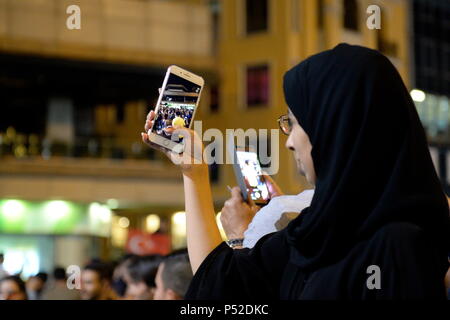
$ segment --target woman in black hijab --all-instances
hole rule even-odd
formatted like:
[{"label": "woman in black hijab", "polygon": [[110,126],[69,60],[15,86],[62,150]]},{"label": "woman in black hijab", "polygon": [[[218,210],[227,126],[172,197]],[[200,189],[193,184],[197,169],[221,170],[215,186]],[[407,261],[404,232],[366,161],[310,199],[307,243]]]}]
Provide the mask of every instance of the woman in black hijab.
[{"label": "woman in black hijab", "polygon": [[[266,236],[259,241],[253,249],[233,250],[223,243],[216,247],[206,258],[197,271],[186,296],[187,299],[223,299],[256,298],[291,299],[395,299],[422,298],[445,299],[444,277],[448,267],[447,255],[450,242],[449,207],[430,158],[425,135],[412,101],[397,71],[387,58],[376,51],[361,47],[342,44],[333,49],[310,57],[286,73],[284,80],[285,97],[290,111],[291,130],[287,145],[294,153],[301,169],[315,186],[315,194],[310,206],[305,210],[283,230]],[[297,151],[295,139],[309,140],[301,146],[310,146]],[[306,151],[309,155],[312,165],[304,160]]]}]

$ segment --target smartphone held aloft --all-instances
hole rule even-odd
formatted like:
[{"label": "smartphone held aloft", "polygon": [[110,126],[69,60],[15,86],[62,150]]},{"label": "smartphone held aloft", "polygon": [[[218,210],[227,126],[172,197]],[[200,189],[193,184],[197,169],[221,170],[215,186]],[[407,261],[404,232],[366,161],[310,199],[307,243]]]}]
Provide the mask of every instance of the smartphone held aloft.
[{"label": "smartphone held aloft", "polygon": [[167,70],[160,92],[155,111],[156,114],[152,128],[148,132],[149,139],[151,142],[178,153],[183,152],[184,148],[182,135],[177,135],[173,134],[176,129],[191,127],[200,99],[201,94],[204,84],[203,78],[193,73],[172,64]]}]

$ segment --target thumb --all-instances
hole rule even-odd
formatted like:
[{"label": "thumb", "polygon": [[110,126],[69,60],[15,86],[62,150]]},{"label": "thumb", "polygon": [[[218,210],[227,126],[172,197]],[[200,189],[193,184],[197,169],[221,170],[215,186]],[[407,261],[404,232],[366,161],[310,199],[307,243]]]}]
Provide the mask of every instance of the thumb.
[{"label": "thumb", "polygon": [[[237,198],[242,202],[244,201],[241,190],[239,187],[234,187],[231,192],[232,194],[232,198]],[[252,201],[251,196],[248,192],[247,201],[246,199],[247,204],[251,207],[255,206],[255,204],[253,200]]]},{"label": "thumb", "polygon": [[238,187],[236,186],[231,189],[231,197],[235,199],[237,199],[241,202],[243,201],[242,192],[241,194],[241,189]]}]

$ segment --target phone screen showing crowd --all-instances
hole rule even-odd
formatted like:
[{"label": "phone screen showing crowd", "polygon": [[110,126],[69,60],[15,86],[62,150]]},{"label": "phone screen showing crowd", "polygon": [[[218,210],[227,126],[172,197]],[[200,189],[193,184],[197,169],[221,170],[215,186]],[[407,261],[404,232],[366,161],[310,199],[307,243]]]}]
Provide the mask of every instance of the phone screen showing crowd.
[{"label": "phone screen showing crowd", "polygon": [[193,118],[194,113],[198,100],[201,88],[200,86],[176,75],[171,73],[168,79],[167,84],[164,90],[160,105],[158,109],[155,121],[153,128],[153,132],[167,139],[170,139],[177,143],[182,142],[182,136],[172,137],[173,132],[178,128],[189,128]]}]

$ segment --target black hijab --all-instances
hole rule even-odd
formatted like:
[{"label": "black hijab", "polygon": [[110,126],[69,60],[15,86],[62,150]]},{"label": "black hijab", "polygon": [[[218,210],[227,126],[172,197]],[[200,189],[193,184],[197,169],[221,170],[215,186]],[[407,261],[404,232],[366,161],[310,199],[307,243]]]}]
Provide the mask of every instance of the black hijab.
[{"label": "black hijab", "polygon": [[[285,74],[284,86],[287,103],[310,139],[313,147],[312,155],[317,177],[315,195],[310,205],[284,229],[261,238],[252,249],[233,250],[222,242],[204,260],[194,276],[186,298],[191,299],[437,299],[444,299],[444,276],[448,266],[447,256],[450,232],[447,202],[431,161],[424,132],[410,97],[393,65],[383,55],[370,49],[342,44],[333,49],[309,58]],[[384,272],[376,291],[368,285],[368,266],[376,266]]]},{"label": "black hijab", "polygon": [[362,47],[340,44],[335,48],[310,57],[287,72],[284,78],[284,90],[287,104],[309,137],[313,147],[312,156],[317,177],[314,197],[310,206],[303,211],[299,218],[291,222],[287,229],[287,241],[293,248],[290,261],[302,269],[313,269],[337,261],[347,253],[355,243],[368,238],[384,225],[393,222],[409,222],[421,227],[430,237],[439,252],[446,258],[449,248],[449,210],[446,198],[434,169],[428,148],[425,134],[410,96],[395,68],[389,60],[377,51]]}]

